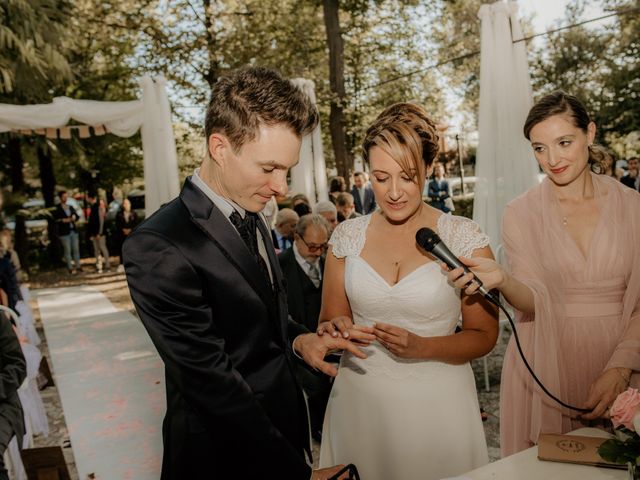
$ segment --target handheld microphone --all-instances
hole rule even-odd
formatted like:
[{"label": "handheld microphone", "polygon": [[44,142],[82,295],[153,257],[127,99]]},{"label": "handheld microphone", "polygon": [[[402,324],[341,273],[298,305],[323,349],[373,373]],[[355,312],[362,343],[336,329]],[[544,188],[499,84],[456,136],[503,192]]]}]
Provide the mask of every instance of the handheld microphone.
[{"label": "handheld microphone", "polygon": [[[416,234],[416,241],[418,245],[447,265],[450,270],[457,268],[463,268],[465,273],[472,273],[467,266],[462,263],[448,248],[437,234],[432,230],[426,227],[418,230]],[[474,275],[472,282],[478,286],[478,291],[488,300],[498,306],[500,301],[490,292],[485,289],[480,279]]]}]

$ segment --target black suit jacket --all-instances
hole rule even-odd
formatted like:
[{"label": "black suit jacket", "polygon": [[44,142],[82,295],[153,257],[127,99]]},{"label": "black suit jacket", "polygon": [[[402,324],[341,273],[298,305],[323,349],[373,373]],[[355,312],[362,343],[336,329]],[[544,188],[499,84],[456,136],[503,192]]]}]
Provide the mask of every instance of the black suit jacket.
[{"label": "black suit jacket", "polygon": [[[87,236],[92,237],[100,234],[100,227],[99,204],[97,200],[95,203],[90,206],[90,211],[89,216],[87,220]],[[104,223],[103,225],[103,234],[104,232]]]},{"label": "black suit jacket", "polygon": [[[322,281],[317,289],[298,263],[294,255],[293,246],[281,253],[278,257],[283,274],[286,281],[287,301],[289,313],[295,321],[304,325],[311,331],[315,331],[317,327],[321,304]],[[324,262],[321,258],[319,266],[322,272],[324,269]]]},{"label": "black suit jacket", "polygon": [[361,201],[360,196],[358,189],[354,186],[351,191],[354,198],[354,203],[356,212],[362,215],[366,215],[372,212],[376,209],[376,205],[374,193],[372,187],[367,183],[365,187],[364,205]]},{"label": "black suit jacket", "polygon": [[[79,217],[75,209],[70,205],[68,206],[70,213],[68,217],[61,204],[58,204],[55,209],[54,216],[57,226],[57,232],[59,236],[64,236],[69,235],[72,229],[76,231],[76,222]],[[72,222],[68,223],[61,221],[67,218],[72,218]]]},{"label": "black suit jacket", "polygon": [[4,314],[0,314],[0,431],[9,433],[9,439],[13,432],[21,442],[25,432],[24,417],[21,405],[17,391],[26,377],[26,362],[20,345],[11,323]]},{"label": "black suit jacket", "polygon": [[305,461],[304,451],[309,451],[308,417],[302,392],[294,376],[290,339],[308,330],[289,319],[281,274],[267,228],[260,224],[276,280],[276,292],[271,288],[255,260],[232,225],[205,195],[188,178],[179,197],[163,207],[137,228],[124,243],[124,263],[132,298],[141,319],[165,364],[167,389],[167,411],[163,426],[164,448],[162,479],[207,478],[279,478],[308,480],[312,471]]}]

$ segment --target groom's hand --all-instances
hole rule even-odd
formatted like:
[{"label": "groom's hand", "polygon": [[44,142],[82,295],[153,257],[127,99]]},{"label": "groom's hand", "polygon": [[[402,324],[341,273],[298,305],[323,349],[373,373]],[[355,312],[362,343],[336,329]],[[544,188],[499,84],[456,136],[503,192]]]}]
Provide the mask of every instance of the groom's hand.
[{"label": "groom's hand", "polygon": [[341,336],[361,346],[367,346],[376,339],[373,328],[354,324],[351,318],[344,316],[338,316],[328,321],[324,321],[319,324],[316,331],[319,336],[323,336],[325,333],[330,335],[335,338]]},{"label": "groom's hand", "polygon": [[345,350],[350,352],[358,358],[366,358],[366,354],[359,349],[355,344],[348,340],[340,337],[334,337],[327,335],[319,336],[313,333],[299,335],[295,339],[292,346],[296,353],[298,353],[308,365],[328,375],[335,377],[338,371],[335,365],[324,360],[327,354],[335,350]]}]

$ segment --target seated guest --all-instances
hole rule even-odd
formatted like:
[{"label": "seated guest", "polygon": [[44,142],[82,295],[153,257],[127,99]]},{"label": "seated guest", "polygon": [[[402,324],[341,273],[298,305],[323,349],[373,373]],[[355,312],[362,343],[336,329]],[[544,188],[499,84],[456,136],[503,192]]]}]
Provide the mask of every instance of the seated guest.
[{"label": "seated guest", "polygon": [[0,314],[0,441],[0,480],[10,480],[4,462],[4,454],[14,434],[19,439],[18,444],[21,448],[25,430],[23,410],[18,395],[18,390],[26,376],[26,362],[20,344],[10,321]]},{"label": "seated guest", "polygon": [[337,218],[337,210],[335,204],[329,201],[323,201],[317,203],[314,208],[314,213],[322,215],[329,224],[332,232],[338,223]]},{"label": "seated guest", "polygon": [[376,203],[372,187],[367,181],[364,172],[356,172],[354,175],[354,185],[351,192],[354,198],[355,208],[356,212],[362,215],[366,215],[372,212],[376,209]]},{"label": "seated guest", "polygon": [[299,219],[299,215],[292,209],[285,208],[278,211],[276,218],[275,227],[272,231],[272,239],[276,250],[282,251],[291,247],[293,239],[294,230]]},{"label": "seated guest", "polygon": [[640,190],[638,171],[639,171],[638,161],[638,157],[632,157],[627,162],[628,170],[627,174],[623,176],[620,180],[623,184],[631,188],[636,190]]},{"label": "seated guest", "polygon": [[347,192],[343,192],[338,195],[336,202],[337,216],[338,224],[345,220],[359,217],[362,215],[355,211],[355,207],[353,195]]},{"label": "seated guest", "polygon": [[[316,331],[321,304],[322,282],[322,274],[324,267],[322,256],[325,252],[330,232],[330,227],[327,221],[319,214],[309,214],[300,218],[295,229],[294,242],[292,247],[282,252],[278,257],[287,286],[287,301],[290,314],[293,320],[304,325],[311,331]],[[309,369],[303,363],[297,363],[296,368],[296,375],[308,397],[312,437],[319,441],[325,410],[331,387],[330,377],[320,372]]]}]

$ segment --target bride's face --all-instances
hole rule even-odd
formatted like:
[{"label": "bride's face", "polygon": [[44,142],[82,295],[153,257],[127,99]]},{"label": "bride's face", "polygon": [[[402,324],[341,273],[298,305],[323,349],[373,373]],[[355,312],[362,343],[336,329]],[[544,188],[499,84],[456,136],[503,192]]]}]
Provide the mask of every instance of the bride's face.
[{"label": "bride's face", "polygon": [[371,169],[371,182],[377,203],[386,217],[393,222],[402,222],[415,213],[422,203],[422,193],[417,180],[417,170],[412,171],[413,177],[409,176],[394,159],[379,147],[373,146],[369,153],[369,161]]}]

